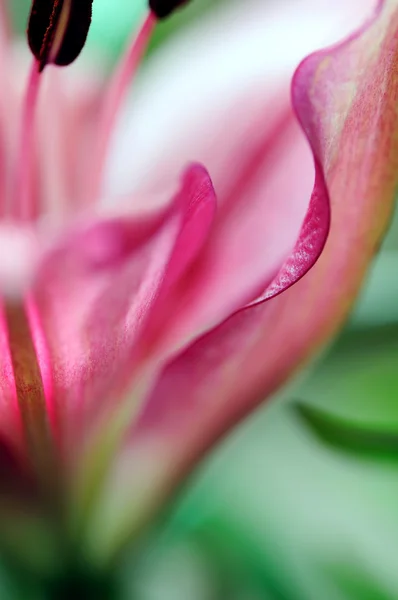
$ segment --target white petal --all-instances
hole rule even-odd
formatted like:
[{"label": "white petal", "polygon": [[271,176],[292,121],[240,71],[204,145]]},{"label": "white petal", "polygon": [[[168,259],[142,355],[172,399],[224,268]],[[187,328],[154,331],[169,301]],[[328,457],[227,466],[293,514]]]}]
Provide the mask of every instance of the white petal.
[{"label": "white petal", "polygon": [[[225,146],[234,141],[229,138],[249,116],[247,99],[252,97],[257,105],[267,105],[267,101],[281,91],[288,97],[291,75],[301,59],[314,50],[339,40],[363,22],[375,4],[375,0],[283,0],[271,2],[263,0],[228,1],[214,9],[194,25],[179,33],[149,60],[137,82],[127,107],[120,119],[111,154],[107,191],[126,193],[144,185],[162,181],[167,175],[174,178],[189,160],[201,161],[209,168],[211,175],[217,179],[217,161],[222,160],[213,141],[221,135],[225,136]],[[230,111],[240,98],[241,110],[232,123]]]}]

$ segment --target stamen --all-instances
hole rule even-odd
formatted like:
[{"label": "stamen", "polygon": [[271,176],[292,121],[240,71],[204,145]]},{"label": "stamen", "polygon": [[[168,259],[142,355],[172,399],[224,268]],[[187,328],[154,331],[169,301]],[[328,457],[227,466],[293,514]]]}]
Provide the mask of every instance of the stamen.
[{"label": "stamen", "polygon": [[[47,33],[42,48],[43,51],[42,64],[43,68],[47,62],[55,64],[60,53],[67,33],[67,30],[71,16],[72,5],[71,0],[64,0],[57,24],[52,35],[52,42],[49,46],[48,51],[45,47],[46,45]],[[46,59],[46,54],[48,55]]]},{"label": "stamen", "polygon": [[92,18],[92,8],[93,0],[34,0],[31,12],[28,28],[28,39],[30,47],[34,55],[39,62],[41,71],[49,62],[62,66],[66,66],[75,60],[85,45]]},{"label": "stamen", "polygon": [[128,48],[126,53],[122,59],[112,79],[102,106],[102,113],[100,118],[99,137],[96,148],[93,167],[90,171],[93,175],[93,179],[89,183],[88,197],[90,201],[95,202],[98,197],[102,180],[102,175],[108,147],[116,118],[123,101],[140,63],[147,48],[157,21],[157,17],[151,11],[146,17],[137,34]]},{"label": "stamen", "polygon": [[177,8],[179,8],[188,3],[188,0],[149,0],[149,5],[154,14],[160,19],[166,18],[172,14]]},{"label": "stamen", "polygon": [[27,86],[23,107],[20,138],[17,159],[15,186],[11,205],[9,208],[10,215],[17,220],[29,221],[33,219],[35,215],[35,210],[32,185],[32,168],[34,149],[34,135],[35,115],[38,99],[41,79],[40,74],[40,64],[35,58],[31,69]]}]

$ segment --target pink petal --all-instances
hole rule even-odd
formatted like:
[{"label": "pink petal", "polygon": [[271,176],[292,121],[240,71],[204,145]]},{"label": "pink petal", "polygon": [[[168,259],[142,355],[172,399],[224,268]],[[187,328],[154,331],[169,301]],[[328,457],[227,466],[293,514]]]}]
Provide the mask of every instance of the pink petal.
[{"label": "pink petal", "polygon": [[[112,493],[104,496],[104,502],[97,514],[109,525],[102,535],[116,545],[149,515],[206,450],[229,428],[281,385],[344,321],[389,221],[398,183],[398,124],[396,102],[398,95],[397,63],[398,49],[398,6],[396,1],[385,0],[366,26],[344,43],[306,58],[297,71],[293,83],[294,103],[329,191],[332,217],[330,234],[322,255],[312,270],[295,285],[273,299],[242,310],[195,343],[171,363],[162,376],[123,455],[110,483]],[[325,192],[321,178],[316,182],[315,195],[321,202]],[[126,490],[132,487],[141,493],[128,497]]]},{"label": "pink petal", "polygon": [[38,271],[34,295],[38,317],[37,328],[42,328],[41,339],[47,343],[46,357],[42,355],[42,370],[46,372],[45,381],[46,393],[59,442],[67,459],[79,455],[80,445],[103,418],[117,407],[116,400],[127,385],[131,385],[132,380],[139,363],[143,361],[144,345],[139,342],[153,315],[159,298],[166,295],[166,290],[179,278],[201,248],[214,214],[215,199],[211,184],[205,171],[200,166],[192,166],[185,174],[180,190],[165,215],[158,213],[141,220],[129,217],[110,219],[78,228],[52,247],[46,254]]},{"label": "pink petal", "polygon": [[[324,38],[334,38],[342,19],[368,10],[366,4],[359,9],[343,3],[327,7],[327,3],[302,2],[288,8],[252,1],[239,6],[233,4],[209,17],[209,23],[197,27],[162,51],[161,57],[154,62],[142,85],[142,90],[133,104],[133,116],[124,152],[134,161],[138,187],[167,182],[177,171],[178,165],[192,157],[200,158],[212,174],[220,208],[208,243],[188,275],[188,281],[182,280],[175,291],[172,305],[176,309],[167,315],[167,343],[173,343],[173,330],[186,331],[186,336],[180,336],[180,347],[211,328],[243,305],[261,297],[274,295],[292,284],[313,265],[324,245],[329,227],[329,209],[326,194],[318,192],[318,197],[310,201],[315,176],[312,154],[291,112],[289,84],[295,66],[306,50],[314,48]],[[287,36],[290,42],[279,49],[280,40]],[[322,173],[318,173],[318,191],[322,182]],[[159,103],[158,86],[164,89]],[[279,271],[279,276],[270,289],[269,285]],[[156,172],[151,168],[154,159],[157,165]],[[281,271],[282,264],[290,256],[290,260]],[[298,243],[299,234],[304,221],[304,226]]]},{"label": "pink petal", "polygon": [[[263,293],[278,272],[285,259],[292,251],[308,206],[314,177],[313,161],[302,133],[290,114],[282,117],[273,130],[258,140],[247,154],[241,156],[241,170],[232,169],[229,179],[231,190],[229,197],[225,197],[209,237],[201,253],[185,277],[181,278],[172,295],[168,304],[164,304],[162,312],[166,318],[167,328],[165,335],[169,345],[176,342],[174,334],[177,330],[179,347],[218,323],[230,314]],[[329,226],[328,198],[323,195],[315,201],[308,216],[305,233],[300,240],[300,248],[297,252],[298,261],[283,278],[283,284],[287,286],[313,264],[323,246]]]},{"label": "pink petal", "polygon": [[208,166],[219,197],[224,197],[232,187],[233,169],[244,170],[239,160],[248,153],[240,148],[252,150],[270,135],[290,106],[290,81],[297,64],[310,52],[340,39],[363,21],[375,4],[375,0],[298,0],[292,1],[229,0],[228,4],[217,6],[195,24],[175,36],[147,61],[125,113],[120,117],[120,131],[116,134],[110,160],[108,182],[110,193],[123,193],[153,185],[154,181],[175,180],[186,160],[196,160]]}]

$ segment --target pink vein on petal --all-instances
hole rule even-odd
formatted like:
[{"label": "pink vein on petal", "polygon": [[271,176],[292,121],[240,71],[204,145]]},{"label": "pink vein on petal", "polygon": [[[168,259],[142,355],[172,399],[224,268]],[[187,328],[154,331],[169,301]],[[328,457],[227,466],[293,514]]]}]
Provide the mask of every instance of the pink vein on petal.
[{"label": "pink vein on petal", "polygon": [[0,335],[1,371],[0,375],[1,407],[0,405],[1,422],[0,429],[5,438],[9,439],[13,445],[17,440],[18,448],[21,452],[24,444],[23,437],[23,429],[21,413],[16,393],[16,389],[11,354],[9,346],[7,323],[3,305],[0,305]]},{"label": "pink vein on petal", "polygon": [[28,297],[26,301],[26,309],[31,331],[32,339],[40,370],[45,394],[45,399],[48,416],[52,431],[56,434],[56,438],[58,438],[58,431],[57,414],[53,391],[53,385],[51,369],[51,357],[44,332],[41,322],[40,315],[33,297]]}]

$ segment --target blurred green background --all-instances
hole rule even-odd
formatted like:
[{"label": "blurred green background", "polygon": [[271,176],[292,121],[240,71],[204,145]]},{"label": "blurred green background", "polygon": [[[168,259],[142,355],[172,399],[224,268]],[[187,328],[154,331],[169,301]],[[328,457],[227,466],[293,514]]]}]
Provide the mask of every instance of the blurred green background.
[{"label": "blurred green background", "polygon": [[[350,320],[339,338],[317,363],[269,404],[261,408],[236,430],[200,468],[189,484],[155,529],[124,564],[123,581],[126,597],[147,600],[387,600],[398,598],[398,303],[398,219],[395,219]],[[115,60],[134,22],[140,19],[145,1],[124,0],[123,10],[115,10],[115,0],[96,0],[90,45],[103,48]],[[215,0],[195,0],[192,5],[161,27],[153,46],[156,51],[166,38],[211,7]],[[24,30],[29,3],[25,0],[12,0],[12,8],[18,30]]]}]

